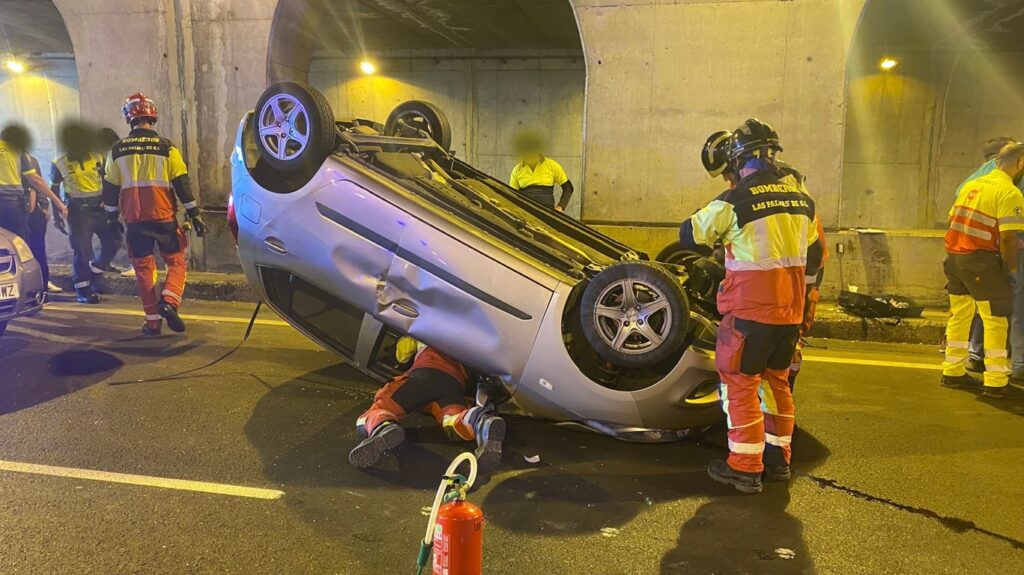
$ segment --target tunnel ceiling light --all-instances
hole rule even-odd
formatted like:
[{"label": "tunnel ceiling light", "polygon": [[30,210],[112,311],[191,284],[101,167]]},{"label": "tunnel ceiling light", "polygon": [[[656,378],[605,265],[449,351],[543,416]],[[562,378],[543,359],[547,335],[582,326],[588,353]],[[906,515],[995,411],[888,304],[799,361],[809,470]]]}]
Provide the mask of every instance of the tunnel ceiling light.
[{"label": "tunnel ceiling light", "polygon": [[376,71],[376,66],[371,61],[367,59],[363,59],[359,65],[360,70],[365,74],[370,75],[374,74]]},{"label": "tunnel ceiling light", "polygon": [[888,56],[884,56],[879,62],[879,67],[882,71],[887,72],[891,72],[899,66],[899,61],[895,58]]},{"label": "tunnel ceiling light", "polygon": [[7,59],[4,63],[4,67],[9,71],[13,73],[22,73],[26,71],[26,67],[24,63],[12,58],[13,59]]}]

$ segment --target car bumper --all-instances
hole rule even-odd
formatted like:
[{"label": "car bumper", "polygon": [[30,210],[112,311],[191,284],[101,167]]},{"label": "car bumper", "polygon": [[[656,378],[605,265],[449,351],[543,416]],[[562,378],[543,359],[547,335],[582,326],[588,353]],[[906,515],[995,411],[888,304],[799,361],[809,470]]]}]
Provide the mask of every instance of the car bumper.
[{"label": "car bumper", "polygon": [[37,261],[33,260],[26,263],[19,263],[15,275],[8,274],[0,276],[0,283],[7,283],[13,280],[18,284],[19,298],[7,300],[0,300],[0,322],[5,322],[16,318],[35,315],[43,309],[45,292],[40,267]]}]

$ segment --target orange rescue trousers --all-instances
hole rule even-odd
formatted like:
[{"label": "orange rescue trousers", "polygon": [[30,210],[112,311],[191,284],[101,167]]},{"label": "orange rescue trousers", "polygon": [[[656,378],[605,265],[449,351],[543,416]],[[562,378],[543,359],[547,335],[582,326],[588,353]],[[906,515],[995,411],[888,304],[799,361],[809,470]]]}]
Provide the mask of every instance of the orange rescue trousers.
[{"label": "orange rescue trousers", "polygon": [[465,388],[455,377],[441,370],[428,368],[416,368],[393,379],[376,392],[372,406],[357,419],[357,431],[367,437],[377,426],[386,421],[398,422],[411,413],[419,411],[433,416],[451,440],[471,441],[475,439],[475,432],[469,419],[471,400],[465,396]]},{"label": "orange rescue trousers", "polygon": [[788,379],[790,363],[793,359],[800,331],[800,325],[770,325],[726,315],[719,328],[716,352],[716,363],[722,382],[721,392],[723,409],[727,417],[729,452],[728,463],[734,470],[749,473],[762,473],[765,464],[781,465],[790,463],[791,443],[795,421],[795,409]]},{"label": "orange rescue trousers", "polygon": [[[170,222],[147,222],[129,223],[127,227],[127,239],[128,249],[136,276],[138,292],[147,320],[159,320],[158,305],[161,297],[177,308],[181,304],[185,287],[187,271],[187,263],[185,255],[187,240],[185,233],[175,220]],[[159,296],[156,291],[157,277],[157,265],[154,251],[158,251],[166,266],[167,272],[162,291]]]}]

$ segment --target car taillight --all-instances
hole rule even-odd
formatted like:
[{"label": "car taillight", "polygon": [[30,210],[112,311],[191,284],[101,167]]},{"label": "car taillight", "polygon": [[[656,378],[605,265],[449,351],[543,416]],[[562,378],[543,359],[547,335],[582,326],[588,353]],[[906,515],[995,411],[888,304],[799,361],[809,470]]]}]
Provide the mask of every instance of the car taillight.
[{"label": "car taillight", "polygon": [[228,199],[227,210],[227,219],[229,228],[234,239],[234,242],[237,248],[239,229],[233,198],[233,194],[231,194]]}]

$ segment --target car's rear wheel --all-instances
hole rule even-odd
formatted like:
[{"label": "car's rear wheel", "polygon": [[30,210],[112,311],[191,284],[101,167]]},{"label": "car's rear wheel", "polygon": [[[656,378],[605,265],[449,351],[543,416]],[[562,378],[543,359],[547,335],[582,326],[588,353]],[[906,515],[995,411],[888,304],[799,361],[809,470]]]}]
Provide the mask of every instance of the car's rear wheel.
[{"label": "car's rear wheel", "polygon": [[452,131],[447,118],[443,111],[435,105],[428,102],[415,100],[405,102],[397,106],[387,118],[384,129],[384,134],[388,136],[408,137],[412,138],[425,137],[432,139],[444,150],[450,150],[452,141]]},{"label": "car's rear wheel", "polygon": [[309,179],[334,150],[336,134],[335,120],[332,109],[323,94],[311,86],[296,82],[282,82],[270,86],[259,99],[252,117],[252,130],[261,158],[271,168],[286,175]]},{"label": "car's rear wheel", "polygon": [[592,279],[584,290],[580,307],[582,329],[587,340],[601,358],[617,365],[629,367],[646,367],[656,364],[678,351],[686,335],[689,319],[689,305],[679,280],[658,264],[644,261],[617,263],[605,269]]},{"label": "car's rear wheel", "polygon": [[695,259],[708,255],[710,252],[703,254],[697,251],[691,250],[684,248],[678,240],[669,244],[659,252],[655,259],[655,261],[688,267]]}]

